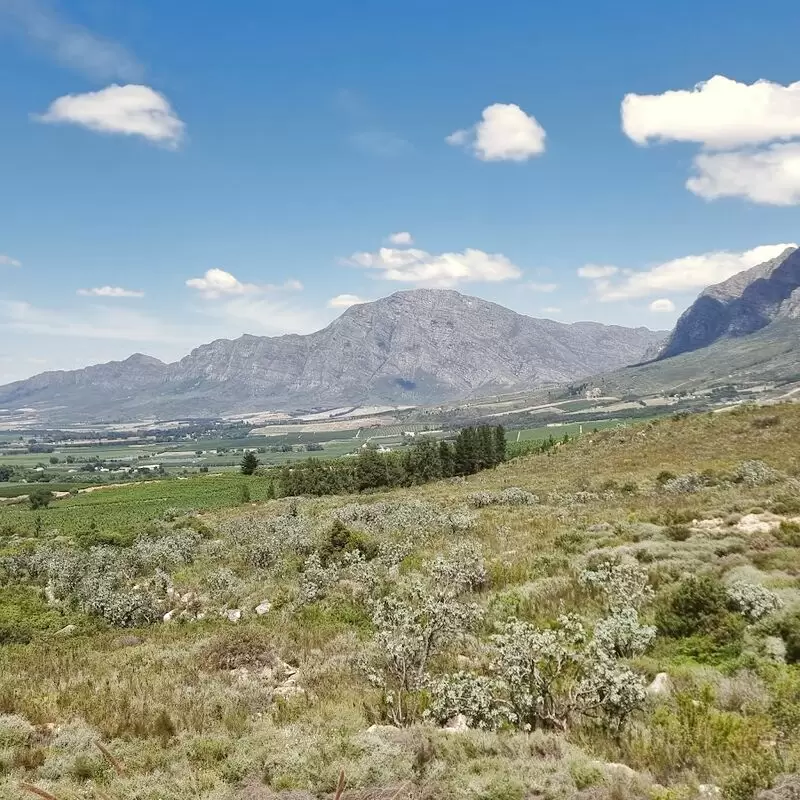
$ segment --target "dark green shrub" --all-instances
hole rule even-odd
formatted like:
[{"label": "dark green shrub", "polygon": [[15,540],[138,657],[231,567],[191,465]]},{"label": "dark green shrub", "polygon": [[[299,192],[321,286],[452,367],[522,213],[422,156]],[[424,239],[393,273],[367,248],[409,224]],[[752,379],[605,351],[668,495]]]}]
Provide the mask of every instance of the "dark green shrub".
[{"label": "dark green shrub", "polygon": [[659,598],[656,608],[656,623],[661,633],[674,639],[689,639],[682,648],[687,654],[704,660],[732,656],[738,653],[746,625],[745,620],[739,615],[730,610],[727,590],[719,579],[711,575],[702,575],[689,577],[667,591]]},{"label": "dark green shrub", "polygon": [[359,551],[367,561],[373,558],[379,553],[377,543],[362,532],[349,529],[344,523],[337,519],[333,523],[325,535],[325,539],[319,552],[320,558],[324,565],[340,560],[344,554]]},{"label": "dark green shrub", "polygon": [[52,494],[50,491],[43,488],[37,488],[30,492],[28,501],[31,509],[36,510],[46,508],[52,500]]}]

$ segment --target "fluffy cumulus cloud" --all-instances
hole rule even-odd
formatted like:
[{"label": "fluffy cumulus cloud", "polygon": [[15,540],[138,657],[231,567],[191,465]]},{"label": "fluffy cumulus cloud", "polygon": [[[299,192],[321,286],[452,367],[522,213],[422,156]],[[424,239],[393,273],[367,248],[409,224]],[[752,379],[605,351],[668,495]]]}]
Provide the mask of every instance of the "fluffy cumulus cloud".
[{"label": "fluffy cumulus cloud", "polygon": [[327,308],[340,309],[345,309],[351,306],[365,303],[370,301],[361,298],[357,295],[344,293],[346,294],[340,294],[330,299],[327,304]]},{"label": "fluffy cumulus cloud", "polygon": [[185,125],[176,114],[165,97],[148,86],[140,85],[118,85],[114,84],[98,91],[64,96],[56,99],[44,114],[35,118],[41,122],[55,124],[73,124],[101,133],[140,136],[152,142],[173,148],[180,144],[185,134]]},{"label": "fluffy cumulus cloud", "polygon": [[211,268],[201,277],[186,280],[186,286],[197,291],[206,299],[215,299],[240,295],[255,294],[278,291],[303,291],[303,285],[299,280],[291,279],[285,281],[282,285],[245,283],[238,280],[233,274],[218,268]]},{"label": "fluffy cumulus cloud", "polygon": [[545,150],[546,133],[535,117],[527,114],[516,104],[508,104],[496,103],[485,108],[482,113],[482,120],[468,129],[459,130],[446,137],[447,144],[468,148],[478,159],[485,161],[524,161],[542,154]]},{"label": "fluffy cumulus cloud", "polygon": [[105,286],[77,290],[77,294],[81,296],[108,298],[141,298],[145,296],[144,291],[126,289],[124,288],[107,285]]},{"label": "fluffy cumulus cloud", "polygon": [[691,255],[671,260],[640,271],[616,270],[602,275],[590,272],[581,276],[592,281],[594,295],[602,302],[624,300],[662,294],[668,292],[693,292],[723,281],[740,272],[775,258],[794,245],[786,243],[760,246],[744,251],[715,251],[698,255]]},{"label": "fluffy cumulus cloud", "polygon": [[218,268],[213,268],[206,271],[203,277],[189,279],[185,282],[188,287],[196,290],[209,299],[215,299],[222,296],[231,295],[239,295],[258,291],[258,287],[253,284],[242,283],[233,274]]},{"label": "fluffy cumulus cloud", "polygon": [[0,254],[0,266],[6,266],[20,268],[22,265],[20,261],[9,256],[4,254]]},{"label": "fluffy cumulus cloud", "polygon": [[650,303],[649,307],[650,311],[658,313],[670,313],[676,310],[675,304],[669,298],[661,298]]},{"label": "fluffy cumulus cloud", "polygon": [[385,280],[415,284],[419,286],[451,287],[460,283],[479,282],[499,282],[519,278],[522,271],[503,254],[492,254],[469,248],[461,252],[434,254],[416,248],[402,249],[384,247],[375,252],[359,252],[344,260],[345,264],[374,271],[375,275]]},{"label": "fluffy cumulus cloud", "polygon": [[687,182],[687,188],[695,194],[711,200],[723,197],[742,197],[758,203],[783,206],[800,204],[800,142],[774,145],[759,150],[716,153],[700,153],[694,160],[695,173]]},{"label": "fluffy cumulus cloud", "polygon": [[396,246],[410,246],[414,244],[412,235],[408,232],[403,231],[391,234],[388,238],[389,243]]},{"label": "fluffy cumulus cloud", "polygon": [[686,181],[686,187],[695,194],[711,200],[723,197],[741,197],[757,203],[776,205],[800,205],[800,81],[785,86],[762,79],[748,85],[718,75],[687,90],[668,91],[657,95],[626,94],[621,107],[623,131],[637,144],[646,145],[652,142],[684,141],[698,143],[704,149],[694,157],[694,174]]}]

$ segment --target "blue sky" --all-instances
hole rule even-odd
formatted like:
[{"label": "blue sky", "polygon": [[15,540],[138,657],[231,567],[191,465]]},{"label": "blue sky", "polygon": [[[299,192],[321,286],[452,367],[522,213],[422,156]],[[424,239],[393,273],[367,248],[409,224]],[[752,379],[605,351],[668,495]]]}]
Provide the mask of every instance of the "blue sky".
[{"label": "blue sky", "polygon": [[0,196],[0,383],[48,369],[71,368],[143,351],[170,360],[215,337],[314,331],[356,299],[371,299],[416,286],[450,286],[535,316],[668,328],[703,286],[774,255],[800,235],[800,64],[795,53],[800,7],[791,2],[558,3],[352,0],[129,2],[108,0],[0,0],[0,138],[3,190]]}]

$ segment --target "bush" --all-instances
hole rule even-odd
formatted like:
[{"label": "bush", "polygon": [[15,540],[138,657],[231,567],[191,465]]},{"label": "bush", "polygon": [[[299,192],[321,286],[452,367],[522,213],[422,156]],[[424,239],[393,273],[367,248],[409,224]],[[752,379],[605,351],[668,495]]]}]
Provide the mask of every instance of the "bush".
[{"label": "bush", "polygon": [[255,669],[275,666],[282,663],[274,650],[270,637],[263,631],[253,628],[237,627],[214,636],[202,649],[200,659],[202,664],[207,668],[217,670],[230,670],[241,668]]},{"label": "bush", "polygon": [[336,519],[326,533],[319,554],[323,565],[328,565],[328,563],[341,561],[344,554],[358,552],[368,561],[376,557],[378,553],[378,543],[362,532],[349,529],[341,520]]},{"label": "bush", "polygon": [[655,619],[657,627],[661,633],[672,638],[688,640],[683,650],[701,660],[719,658],[734,655],[740,650],[746,624],[742,616],[731,611],[727,588],[716,578],[710,575],[689,577],[667,591],[657,603]]},{"label": "bush", "polygon": [[34,510],[38,510],[46,508],[50,503],[52,499],[52,493],[48,490],[42,488],[38,488],[31,491],[28,500],[30,508]]}]

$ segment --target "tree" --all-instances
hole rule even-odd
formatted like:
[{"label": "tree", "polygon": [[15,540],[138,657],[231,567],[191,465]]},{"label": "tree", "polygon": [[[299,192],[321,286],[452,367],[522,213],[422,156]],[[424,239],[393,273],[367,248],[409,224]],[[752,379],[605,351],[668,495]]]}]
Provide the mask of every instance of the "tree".
[{"label": "tree", "polygon": [[52,498],[52,493],[48,490],[42,488],[36,489],[29,494],[29,504],[32,509],[37,510],[45,508],[48,506]]},{"label": "tree", "polygon": [[453,448],[450,442],[442,440],[439,444],[439,458],[441,469],[441,476],[447,478],[454,476],[455,464],[455,460]]},{"label": "tree", "polygon": [[501,425],[494,428],[495,437],[494,452],[495,463],[499,464],[507,460],[507,446],[506,433],[504,427]]},{"label": "tree", "polygon": [[56,456],[52,456],[48,459],[51,465],[55,465],[59,463],[59,458]]},{"label": "tree", "polygon": [[247,452],[243,457],[241,463],[241,473],[244,475],[253,475],[258,467],[259,465],[259,460],[254,452]]},{"label": "tree", "polygon": [[13,469],[8,466],[0,465],[0,482],[5,482],[10,481],[13,474]]}]

